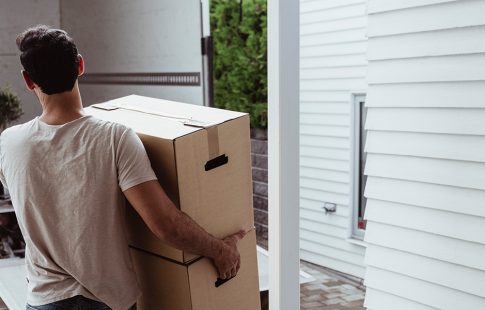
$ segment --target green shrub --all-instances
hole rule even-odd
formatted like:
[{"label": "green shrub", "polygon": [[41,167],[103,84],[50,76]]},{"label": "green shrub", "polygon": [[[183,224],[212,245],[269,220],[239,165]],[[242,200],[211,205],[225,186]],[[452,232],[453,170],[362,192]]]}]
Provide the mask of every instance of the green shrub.
[{"label": "green shrub", "polygon": [[267,128],[267,7],[266,0],[211,0],[211,30],[214,42],[214,99],[216,107],[250,113],[252,127],[261,128]]},{"label": "green shrub", "polygon": [[0,132],[6,128],[8,124],[20,118],[23,114],[23,112],[20,101],[16,94],[12,93],[8,87],[0,88]]}]

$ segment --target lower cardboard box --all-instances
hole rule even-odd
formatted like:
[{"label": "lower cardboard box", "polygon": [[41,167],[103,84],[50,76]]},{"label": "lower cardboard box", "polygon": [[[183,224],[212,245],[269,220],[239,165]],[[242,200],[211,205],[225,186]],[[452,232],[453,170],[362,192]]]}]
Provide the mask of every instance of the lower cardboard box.
[{"label": "lower cardboard box", "polygon": [[131,247],[131,252],[142,294],[137,303],[138,309],[143,310],[230,310],[261,310],[260,302],[259,285],[255,230],[251,230],[239,243],[238,247],[241,255],[241,267],[237,276],[227,281],[221,281],[217,276],[216,270],[209,258],[202,258],[187,264],[177,262]]}]

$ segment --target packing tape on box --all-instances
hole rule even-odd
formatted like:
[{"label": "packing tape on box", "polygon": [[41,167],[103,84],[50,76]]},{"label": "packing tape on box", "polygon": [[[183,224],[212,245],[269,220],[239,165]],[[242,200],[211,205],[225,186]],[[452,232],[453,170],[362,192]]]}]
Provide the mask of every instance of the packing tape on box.
[{"label": "packing tape on box", "polygon": [[224,165],[228,163],[229,159],[225,154],[220,154],[219,143],[218,125],[205,128],[207,133],[208,145],[208,151],[209,159],[205,165],[205,170],[208,171]]},{"label": "packing tape on box", "polygon": [[208,140],[209,159],[213,159],[219,155],[219,141],[218,130],[218,126],[212,126],[207,128],[206,128]]}]

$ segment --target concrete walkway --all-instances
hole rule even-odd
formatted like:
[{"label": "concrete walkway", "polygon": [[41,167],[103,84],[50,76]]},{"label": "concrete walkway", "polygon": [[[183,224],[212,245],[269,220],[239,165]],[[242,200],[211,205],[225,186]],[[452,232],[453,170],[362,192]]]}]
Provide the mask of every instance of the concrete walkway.
[{"label": "concrete walkway", "polygon": [[300,268],[304,271],[312,275],[316,280],[301,286],[301,310],[364,310],[363,304],[365,291],[364,285],[357,281],[349,279],[330,270],[308,263],[302,263]]}]

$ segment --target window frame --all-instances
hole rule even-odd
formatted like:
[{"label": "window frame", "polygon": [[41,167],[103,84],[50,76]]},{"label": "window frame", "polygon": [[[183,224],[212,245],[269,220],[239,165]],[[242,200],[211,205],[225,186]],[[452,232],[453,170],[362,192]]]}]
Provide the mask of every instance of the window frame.
[{"label": "window frame", "polygon": [[[366,147],[362,143],[364,139],[361,138],[362,133],[361,128],[362,109],[361,104],[363,101],[365,109],[366,93],[361,92],[357,93],[352,93],[351,102],[351,150],[352,152],[350,156],[351,162],[351,196],[350,229],[350,239],[364,240],[365,229],[359,228],[359,214],[363,193],[361,173],[361,151]],[[367,110],[364,110],[364,119],[367,119]],[[365,128],[362,129],[366,135]]]}]

